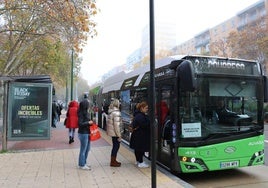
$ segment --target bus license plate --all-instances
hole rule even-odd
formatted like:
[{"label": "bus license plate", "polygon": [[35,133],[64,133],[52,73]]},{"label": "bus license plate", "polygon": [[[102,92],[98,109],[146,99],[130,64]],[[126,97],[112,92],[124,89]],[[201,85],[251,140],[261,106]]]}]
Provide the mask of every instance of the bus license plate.
[{"label": "bus license plate", "polygon": [[228,162],[221,162],[220,164],[220,168],[227,168],[238,167],[239,165],[239,161],[232,161]]}]

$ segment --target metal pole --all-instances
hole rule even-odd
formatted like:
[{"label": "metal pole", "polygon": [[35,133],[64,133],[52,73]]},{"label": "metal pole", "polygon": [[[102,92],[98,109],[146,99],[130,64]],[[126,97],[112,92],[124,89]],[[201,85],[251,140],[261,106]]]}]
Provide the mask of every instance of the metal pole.
[{"label": "metal pole", "polygon": [[149,94],[150,102],[150,112],[151,132],[151,180],[151,186],[152,188],[156,188],[156,158],[155,133],[156,133],[155,116],[155,76],[154,72],[155,68],[155,42],[154,23],[154,0],[150,0],[150,6],[149,4],[150,14],[150,62],[150,90]]},{"label": "metal pole", "polygon": [[74,52],[72,48],[71,61],[71,94],[70,98],[71,102],[73,99],[73,74],[74,60],[73,54]]},{"label": "metal pole", "polygon": [[66,108],[68,105],[69,96],[69,92],[68,89],[69,91],[68,84],[68,75],[66,78],[66,96],[65,100],[66,104]]},{"label": "metal pole", "polygon": [[7,149],[7,131],[8,123],[7,119],[8,115],[7,116],[8,110],[7,111],[8,103],[7,105],[8,101],[8,82],[2,81],[2,86],[4,87],[3,100],[3,124],[2,141],[2,151],[6,151]]}]

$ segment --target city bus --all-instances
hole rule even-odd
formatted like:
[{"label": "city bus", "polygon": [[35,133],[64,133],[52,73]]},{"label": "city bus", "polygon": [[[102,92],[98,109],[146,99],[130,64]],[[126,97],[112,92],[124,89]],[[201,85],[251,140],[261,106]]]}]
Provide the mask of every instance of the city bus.
[{"label": "city bus", "polygon": [[[227,169],[264,164],[264,115],[263,106],[267,99],[267,80],[260,62],[231,58],[216,57],[192,55],[176,55],[161,59],[156,61],[154,73],[155,79],[155,114],[156,128],[155,137],[156,159],[157,163],[163,166],[172,172],[177,173],[189,173],[220,170]],[[100,110],[104,102],[110,101],[117,97],[121,102],[120,108],[123,120],[122,131],[124,142],[128,144],[131,134],[128,129],[128,125],[131,124],[136,104],[142,101],[149,101],[150,83],[150,66],[148,65],[127,73],[122,72],[107,79],[100,88],[96,99]],[[104,121],[99,121],[100,125]]]}]

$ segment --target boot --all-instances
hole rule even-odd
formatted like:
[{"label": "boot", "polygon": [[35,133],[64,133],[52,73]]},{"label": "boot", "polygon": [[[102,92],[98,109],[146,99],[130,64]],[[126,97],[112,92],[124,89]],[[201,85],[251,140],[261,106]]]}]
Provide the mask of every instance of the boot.
[{"label": "boot", "polygon": [[115,162],[120,166],[121,166],[121,162],[119,162],[116,160],[116,156],[115,158]]},{"label": "boot", "polygon": [[69,136],[69,144],[73,143],[72,142],[72,138],[73,137]]},{"label": "boot", "polygon": [[75,142],[74,141],[74,137],[71,137],[71,143]]},{"label": "boot", "polygon": [[112,156],[111,155],[111,159],[110,166],[113,167],[120,167],[121,165],[122,164],[116,161],[116,157]]}]

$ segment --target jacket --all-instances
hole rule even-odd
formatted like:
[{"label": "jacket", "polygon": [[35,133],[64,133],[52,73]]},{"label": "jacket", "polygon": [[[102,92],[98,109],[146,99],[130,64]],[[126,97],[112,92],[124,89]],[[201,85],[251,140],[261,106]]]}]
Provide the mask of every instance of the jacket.
[{"label": "jacket", "polygon": [[139,111],[138,110],[135,114],[133,122],[133,126],[138,128],[131,134],[130,144],[130,148],[131,148],[138,151],[147,152],[150,150],[150,121],[148,115],[145,114]]},{"label": "jacket", "polygon": [[90,128],[89,130],[90,124],[89,125],[90,117],[90,116],[88,112],[89,107],[89,103],[88,100],[84,99],[84,100],[80,102],[78,112],[78,133],[81,134],[90,134]]},{"label": "jacket", "polygon": [[108,113],[107,126],[107,134],[112,137],[121,137],[121,130],[122,130],[121,128],[122,124],[121,113],[118,108],[114,107],[112,108],[114,109],[109,109]]},{"label": "jacket", "polygon": [[77,110],[78,112],[79,103],[76,101],[71,101],[69,104],[66,116],[67,117],[66,128],[78,128],[78,117]]}]

